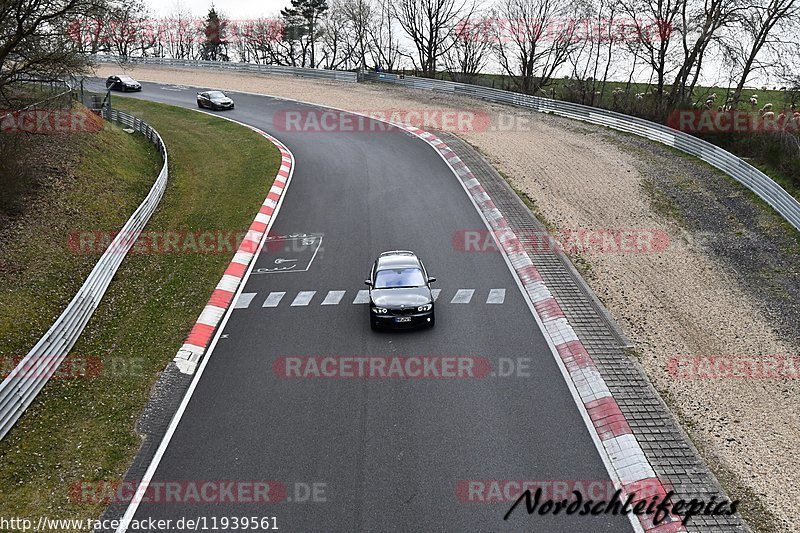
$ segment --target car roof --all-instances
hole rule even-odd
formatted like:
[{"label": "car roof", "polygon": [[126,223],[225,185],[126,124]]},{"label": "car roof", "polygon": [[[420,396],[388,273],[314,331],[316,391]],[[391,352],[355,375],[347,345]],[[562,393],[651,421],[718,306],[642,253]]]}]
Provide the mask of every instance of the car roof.
[{"label": "car roof", "polygon": [[420,267],[420,261],[414,253],[409,251],[395,250],[381,253],[377,261],[378,269],[402,267]]}]

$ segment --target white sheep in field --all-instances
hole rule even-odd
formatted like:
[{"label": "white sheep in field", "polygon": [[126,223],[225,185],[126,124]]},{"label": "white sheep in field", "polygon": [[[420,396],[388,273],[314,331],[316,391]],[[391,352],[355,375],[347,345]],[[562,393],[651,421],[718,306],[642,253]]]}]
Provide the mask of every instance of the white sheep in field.
[{"label": "white sheep in field", "polygon": [[771,111],[773,107],[773,105],[772,103],[768,103],[764,105],[762,109],[760,109],[760,112],[765,113],[763,112]]},{"label": "white sheep in field", "polygon": [[754,109],[758,104],[758,98],[757,94],[753,94],[750,98],[750,102]]},{"label": "white sheep in field", "polygon": [[645,95],[644,93],[637,93],[634,95],[635,99],[639,100],[643,100]]}]

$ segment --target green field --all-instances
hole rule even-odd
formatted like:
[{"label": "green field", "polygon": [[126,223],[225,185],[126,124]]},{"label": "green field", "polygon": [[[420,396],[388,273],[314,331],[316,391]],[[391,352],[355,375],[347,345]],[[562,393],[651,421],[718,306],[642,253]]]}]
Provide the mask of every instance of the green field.
[{"label": "green field", "polygon": [[[159,373],[175,355],[234,253],[193,253],[189,247],[182,253],[129,253],[68,361],[102,361],[100,374],[52,380],[0,445],[0,517],[98,518],[103,506],[72,501],[68,489],[77,482],[121,479],[140,443],[133,429]],[[130,135],[108,124],[103,132],[81,145],[76,185],[55,199],[49,220],[26,220],[18,242],[11,243],[6,262],[20,265],[19,270],[0,272],[4,293],[0,314],[0,345],[5,359],[26,353],[70,299],[100,254],[79,255],[66,247],[67,236],[74,231],[118,229],[145,196],[161,167],[156,149],[139,135]],[[159,131],[170,152],[170,179],[164,197],[145,231],[160,232],[246,231],[269,189],[280,163],[280,152],[261,136],[242,126],[194,111],[117,97],[114,106],[144,119]]]}]

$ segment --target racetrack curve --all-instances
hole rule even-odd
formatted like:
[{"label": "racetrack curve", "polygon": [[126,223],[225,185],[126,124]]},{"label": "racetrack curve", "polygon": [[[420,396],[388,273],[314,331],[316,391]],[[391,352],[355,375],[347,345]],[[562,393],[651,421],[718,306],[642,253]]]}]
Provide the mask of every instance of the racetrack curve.
[{"label": "racetrack curve", "polygon": [[[307,247],[295,251],[265,247],[243,289],[250,304],[233,310],[152,480],[272,480],[284,483],[293,499],[295,484],[324,484],[324,501],[203,505],[160,502],[139,504],[135,518],[177,519],[183,517],[276,516],[279,528],[288,531],[520,531],[630,531],[632,525],[625,516],[530,515],[520,506],[508,521],[502,520],[511,503],[475,503],[460,501],[455,489],[463,480],[534,480],[546,482],[610,481],[609,475],[569,389],[503,257],[497,253],[465,253],[452,244],[459,231],[485,229],[483,221],[449,167],[429,145],[405,132],[288,132],[276,127],[273,118],[288,110],[319,110],[324,108],[258,95],[232,93],[237,108],[222,115],[267,131],[281,140],[295,155],[294,175],[269,235],[322,234],[321,245],[311,261]],[[285,379],[273,372],[273,362],[281,356],[363,355],[484,356],[496,367],[500,359],[530,358],[530,377],[488,377],[481,379]],[[407,332],[371,332],[365,305],[352,304],[377,253],[389,249],[412,249],[421,256],[440,290],[435,329]],[[127,96],[193,108],[196,89],[143,82],[144,92]],[[258,272],[275,267],[277,258],[309,268],[294,272]],[[460,289],[475,289],[469,303],[450,303]],[[308,305],[290,305],[300,291],[316,291]],[[491,289],[506,289],[502,304],[486,303]],[[346,291],[337,305],[320,305],[331,291]],[[270,293],[286,292],[275,307],[264,307]]]}]

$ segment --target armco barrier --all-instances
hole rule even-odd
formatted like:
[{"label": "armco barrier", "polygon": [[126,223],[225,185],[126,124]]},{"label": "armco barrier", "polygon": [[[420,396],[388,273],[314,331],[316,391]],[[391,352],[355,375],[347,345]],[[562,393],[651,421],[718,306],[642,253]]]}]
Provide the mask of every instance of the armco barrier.
[{"label": "armco barrier", "polygon": [[382,73],[361,73],[360,80],[392,83],[411,88],[443,92],[464,96],[470,96],[493,102],[512,105],[601,125],[656,141],[697,157],[729,175],[754,192],[796,228],[800,231],[800,203],[764,173],[727,151],[701,139],[666,126],[635,117],[599,108],[474,85],[425,78],[407,77]]},{"label": "armco barrier", "polygon": [[79,337],[101,300],[120,264],[155,210],[164,192],[168,178],[168,157],[166,148],[159,134],[146,123],[130,115],[114,110],[107,110],[105,118],[118,122],[143,134],[158,147],[163,158],[163,164],[160,173],[144,201],[137,208],[99,260],[75,296],[52,326],[0,385],[0,440],[4,437],[13,425],[56,371]]},{"label": "armco barrier", "polygon": [[[599,108],[469,84],[384,73],[340,71],[242,63],[167,59],[163,58],[128,58],[129,62],[136,63],[179,67],[219,69],[267,74],[289,75],[350,82],[369,81],[391,83],[411,88],[443,92],[526,108],[600,125],[653,140],[699,158],[734,178],[756,194],[788,221],[791,225],[800,231],[800,203],[764,173],[727,151],[691,135],[647,120]],[[95,56],[98,61],[120,61],[115,56]]]},{"label": "armco barrier", "polygon": [[[357,72],[282,66],[232,62],[172,59],[168,58],[143,58],[129,57],[126,62],[134,64],[138,63],[171,67],[200,68],[262,74],[292,76],[331,80],[356,83],[357,79]],[[104,56],[98,55],[93,58],[100,62],[108,62],[121,63],[120,57],[115,56]]]}]

